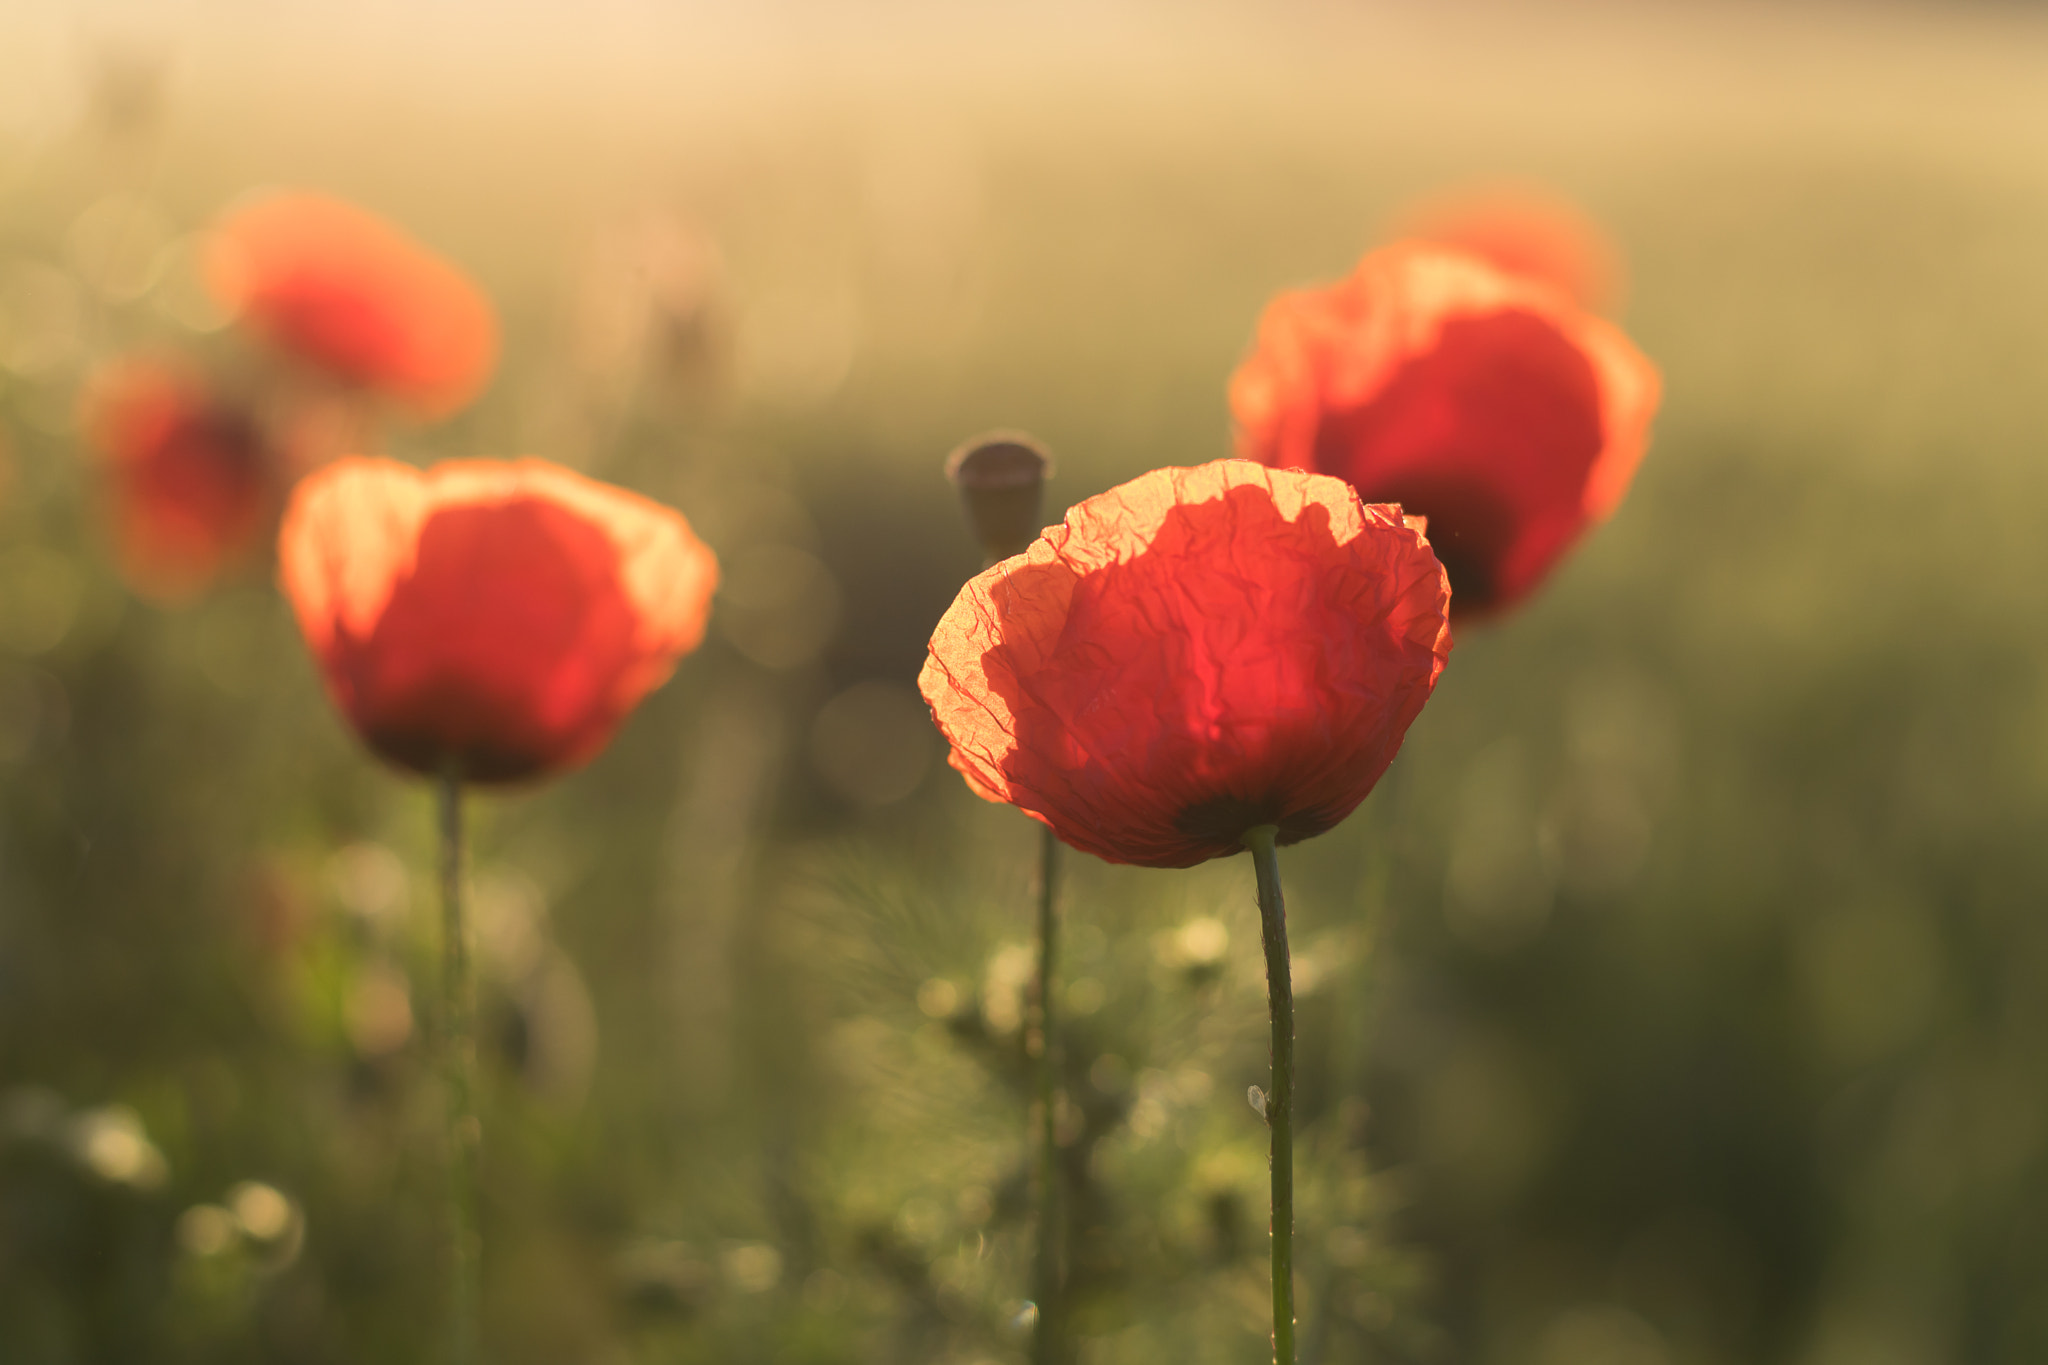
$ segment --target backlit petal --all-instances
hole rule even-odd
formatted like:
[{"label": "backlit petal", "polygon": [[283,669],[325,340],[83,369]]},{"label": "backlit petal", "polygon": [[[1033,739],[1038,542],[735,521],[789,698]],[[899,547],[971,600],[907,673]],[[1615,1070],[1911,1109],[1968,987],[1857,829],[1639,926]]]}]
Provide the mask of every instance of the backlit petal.
[{"label": "backlit petal", "polygon": [[1432,688],[1449,650],[1446,581],[1424,538],[1391,507],[1365,507],[1341,480],[1223,460],[1200,468],[1158,470],[1079,505],[1029,549],[970,581],[935,631],[920,685],[959,768],[979,795],[1010,802],[1052,826],[1064,841],[1113,861],[1180,867],[1237,851],[1250,826],[1274,822],[1284,843],[1328,830],[1370,792]]},{"label": "backlit petal", "polygon": [[288,511],[279,546],[284,585],[336,702],[376,752],[415,771],[433,772],[452,762],[474,781],[508,781],[573,767],[593,755],[646,693],[666,679],[677,657],[701,642],[717,577],[715,559],[672,509],[541,461],[459,461],[422,471],[389,460],[342,460],[306,480]]},{"label": "backlit petal", "polygon": [[1313,470],[1346,478],[1366,500],[1393,502],[1430,521],[1432,543],[1452,576],[1455,610],[1462,616],[1508,608],[1531,592],[1587,527],[1611,514],[1624,494],[1645,449],[1660,390],[1657,372],[1613,325],[1578,309],[1546,281],[1504,271],[1471,253],[1423,242],[1405,242],[1368,254],[1351,277],[1326,288],[1282,293],[1262,316],[1253,350],[1233,377],[1229,391],[1241,455],[1272,465]]}]

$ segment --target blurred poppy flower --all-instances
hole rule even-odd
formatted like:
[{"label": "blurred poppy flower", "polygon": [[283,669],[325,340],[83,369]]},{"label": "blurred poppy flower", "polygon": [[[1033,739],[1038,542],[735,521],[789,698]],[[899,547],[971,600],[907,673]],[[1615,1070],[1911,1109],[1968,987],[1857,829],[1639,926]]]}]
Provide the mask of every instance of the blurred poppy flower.
[{"label": "blurred poppy flower", "polygon": [[423,416],[441,416],[460,408],[480,392],[496,360],[497,328],[491,305],[463,273],[383,219],[342,201],[314,193],[265,194],[229,210],[211,236],[205,260],[205,279],[224,307],[275,346],[347,384],[388,396]]},{"label": "blurred poppy flower", "polygon": [[81,420],[89,443],[102,454],[108,501],[123,574],[137,591],[163,601],[190,597],[258,545],[281,497],[277,464],[251,415],[214,392],[199,375],[169,362],[133,358],[107,368],[86,387]]},{"label": "blurred poppy flower", "polygon": [[1503,610],[1527,596],[1586,528],[1609,515],[1625,493],[1646,445],[1660,390],[1659,374],[1615,326],[1582,311],[1547,283],[1504,272],[1470,253],[1427,243],[1403,242],[1369,253],[1350,277],[1327,287],[1283,293],[1267,305],[1252,349],[1229,383],[1239,454],[1274,466],[1302,468],[1344,477],[1368,501],[1396,503],[1427,520],[1430,541],[1449,574],[1459,618]]},{"label": "blurred poppy flower", "polygon": [[1620,251],[1596,222],[1568,202],[1537,188],[1513,185],[1478,187],[1431,196],[1413,203],[1395,219],[1396,236],[1433,242],[1476,254],[1503,271],[1549,282],[1590,312],[1612,313],[1624,289]]},{"label": "blurred poppy flower", "polygon": [[537,460],[447,462],[425,472],[388,460],[349,457],[303,480],[286,511],[279,548],[283,584],[335,702],[375,753],[412,771],[480,782],[515,781],[576,767],[600,750],[627,714],[703,636],[717,579],[716,561],[679,514],[644,498]]},{"label": "blurred poppy flower", "polygon": [[950,761],[983,798],[1015,804],[1074,846],[1113,862],[1180,868],[1239,851],[1249,828],[1276,823],[1282,845],[1329,830],[1370,792],[1433,688],[1450,648],[1444,574],[1423,536],[1392,507],[1362,506],[1352,489],[1333,478],[1230,460],[1190,469],[1159,469],[1080,504],[1028,549],[970,580],[937,627],[919,685],[952,749]]}]

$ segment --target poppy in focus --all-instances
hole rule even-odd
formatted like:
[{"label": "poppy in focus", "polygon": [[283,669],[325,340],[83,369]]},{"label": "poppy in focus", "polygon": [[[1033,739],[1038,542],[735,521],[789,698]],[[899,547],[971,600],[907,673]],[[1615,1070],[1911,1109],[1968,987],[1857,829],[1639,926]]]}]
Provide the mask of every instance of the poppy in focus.
[{"label": "poppy in focus", "polygon": [[1612,313],[1623,291],[1620,251],[1597,223],[1566,201],[1535,188],[1503,185],[1433,195],[1410,205],[1396,220],[1397,236],[1427,241],[1471,252],[1504,271],[1546,281],[1570,296],[1579,306],[1593,312]]},{"label": "poppy in focus", "polygon": [[192,596],[259,544],[280,497],[278,465],[250,414],[215,393],[198,375],[168,362],[134,359],[109,367],[87,387],[82,422],[89,442],[104,458],[105,489],[123,574],[139,593],[170,602]]},{"label": "poppy in focus", "polygon": [[488,783],[521,780],[573,768],[597,754],[629,712],[703,637],[717,580],[716,560],[678,512],[540,460],[447,462],[424,472],[389,460],[349,457],[303,480],[286,511],[279,550],[283,584],[333,699],[373,752],[414,772]]},{"label": "poppy in focus", "polygon": [[1614,325],[1582,311],[1546,282],[1506,272],[1463,250],[1404,241],[1368,254],[1351,276],[1328,287],[1282,293],[1266,307],[1251,352],[1230,380],[1239,455],[1275,466],[1306,469],[1344,477],[1369,502],[1392,502],[1427,520],[1430,542],[1449,573],[1459,619],[1506,610],[1530,593],[1580,535],[1617,507],[1643,454],[1661,388],[1657,371]]},{"label": "poppy in focus", "polygon": [[1023,553],[993,566],[965,586],[934,632],[919,685],[953,751],[949,760],[981,797],[1017,805],[1071,845],[1113,862],[1180,868],[1239,851],[1248,829],[1275,823],[1282,845],[1327,831],[1370,792],[1432,690],[1450,649],[1445,575],[1423,536],[1392,507],[1362,505],[1348,485],[1329,477],[1227,459],[1191,469],[1160,469],[1079,504]]},{"label": "poppy in focus", "polygon": [[440,417],[468,403],[482,389],[496,361],[498,328],[489,302],[461,271],[383,219],[340,200],[311,193],[271,193],[229,210],[211,236],[205,263],[207,283],[225,308],[278,348],[343,383],[387,396],[423,416]]}]

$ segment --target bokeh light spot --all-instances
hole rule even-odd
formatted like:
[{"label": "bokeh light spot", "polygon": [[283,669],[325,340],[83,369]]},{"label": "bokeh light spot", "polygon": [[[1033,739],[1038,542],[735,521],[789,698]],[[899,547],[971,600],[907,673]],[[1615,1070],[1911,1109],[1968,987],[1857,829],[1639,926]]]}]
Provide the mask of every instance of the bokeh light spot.
[{"label": "bokeh light spot", "polygon": [[913,794],[929,771],[937,740],[926,706],[909,688],[878,681],[856,683],[826,702],[814,719],[811,732],[811,756],[815,768],[833,790],[854,804],[871,807],[893,804]]}]

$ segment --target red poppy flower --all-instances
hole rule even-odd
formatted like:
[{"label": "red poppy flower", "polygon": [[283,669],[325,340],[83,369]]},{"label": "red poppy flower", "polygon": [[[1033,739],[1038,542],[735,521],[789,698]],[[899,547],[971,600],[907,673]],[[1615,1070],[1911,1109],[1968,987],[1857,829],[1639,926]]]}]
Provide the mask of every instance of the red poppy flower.
[{"label": "red poppy flower", "polygon": [[426,416],[442,416],[466,404],[481,390],[495,363],[497,326],[489,302],[456,267],[418,244],[389,222],[343,201],[308,193],[275,193],[245,203],[227,213],[212,236],[205,264],[208,284],[230,313],[244,320],[273,345],[351,385],[384,394]]},{"label": "red poppy flower", "polygon": [[286,511],[279,548],[283,584],[334,700],[376,754],[416,772],[438,775],[453,765],[465,781],[512,781],[571,768],[595,755],[634,706],[702,639],[717,578],[716,561],[679,514],[646,499],[538,460],[448,462],[424,472],[389,460],[350,457],[303,480]]},{"label": "red poppy flower", "polygon": [[1326,831],[1356,807],[1378,780],[1434,686],[1450,648],[1445,577],[1425,538],[1392,507],[1364,506],[1340,480],[1228,459],[1191,469],[1160,469],[1081,503],[1026,551],[987,570],[964,587],[934,633],[919,685],[952,749],[950,761],[983,798],[1015,804],[1074,846],[1113,862],[1180,868],[1239,851],[1249,828],[1277,823],[1282,845]]},{"label": "red poppy flower", "polygon": [[1481,257],[1504,271],[1546,281],[1592,312],[1611,312],[1622,291],[1621,254],[1598,224],[1567,202],[1532,187],[1502,185],[1437,195],[1414,203],[1397,219],[1397,236],[1415,238],[1461,249]]},{"label": "red poppy flower", "polygon": [[88,440],[104,457],[107,495],[123,573],[138,592],[163,600],[183,599],[202,589],[225,568],[259,544],[279,498],[279,472],[256,424],[245,411],[214,394],[200,377],[171,363],[132,359],[109,368],[88,385],[82,421]]},{"label": "red poppy flower", "polygon": [[1661,387],[1657,371],[1614,326],[1581,310],[1544,282],[1504,272],[1467,252],[1406,241],[1368,254],[1350,277],[1326,288],[1283,293],[1267,306],[1251,353],[1230,380],[1240,456],[1342,476],[1368,501],[1392,502],[1427,520],[1431,543],[1451,576],[1454,611],[1462,618],[1508,608],[1528,594],[1586,528],[1609,515],[1623,496],[1643,453]]}]

